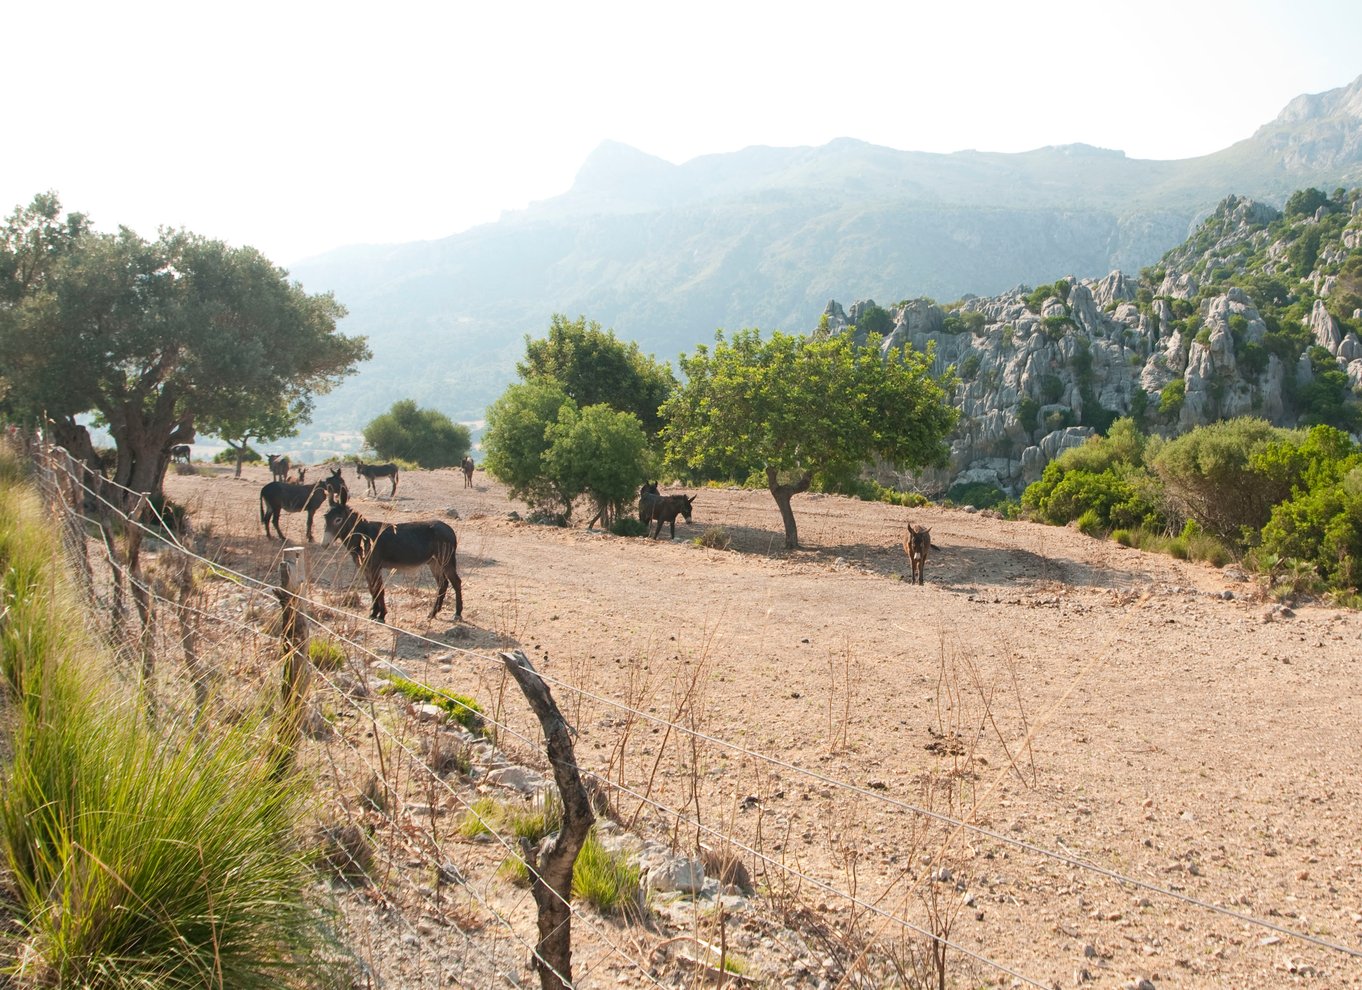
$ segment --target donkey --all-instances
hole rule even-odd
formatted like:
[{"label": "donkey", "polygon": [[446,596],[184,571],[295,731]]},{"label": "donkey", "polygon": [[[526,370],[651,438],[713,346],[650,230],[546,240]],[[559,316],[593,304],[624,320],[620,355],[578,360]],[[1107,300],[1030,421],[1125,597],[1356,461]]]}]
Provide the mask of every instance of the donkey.
[{"label": "donkey", "polygon": [[191,449],[189,445],[185,444],[179,444],[169,447],[169,453],[172,461],[178,463],[189,464],[191,459]]},{"label": "donkey", "polygon": [[366,520],[345,503],[333,500],[324,518],[324,544],[337,540],[345,545],[365,577],[372,599],[371,618],[386,624],[386,601],[383,574],[384,570],[406,570],[427,566],[437,582],[437,596],[427,619],[433,619],[442,607],[449,585],[453,585],[455,596],[455,618],[461,619],[463,604],[461,579],[457,571],[457,536],[449,525],[439,520],[420,522],[383,523]]},{"label": "donkey", "polygon": [[296,512],[307,511],[306,535],[309,542],[313,542],[313,520],[316,512],[330,497],[339,499],[343,502],[348,501],[348,489],[342,477],[340,468],[336,468],[320,481],[310,484],[296,484],[284,481],[272,481],[263,487],[260,494],[261,517],[266,537],[270,536],[269,526],[272,521],[276,532],[281,540],[286,540],[279,526],[280,511]]},{"label": "donkey", "polygon": [[357,459],[356,464],[357,477],[367,480],[369,493],[377,497],[375,479],[387,477],[391,480],[390,500],[394,495],[399,482],[399,471],[397,465],[392,463],[376,464],[367,464]]},{"label": "donkey", "polygon": [[465,456],[462,460],[461,467],[464,477],[464,488],[473,487],[473,477],[475,466],[473,459],[469,456]]},{"label": "donkey", "polygon": [[908,534],[903,541],[903,548],[909,559],[911,568],[910,583],[923,584],[923,571],[927,555],[931,548],[930,528],[915,528],[911,522],[908,525]]},{"label": "donkey", "polygon": [[267,455],[269,467],[274,481],[287,482],[290,470],[290,462],[288,456]]},{"label": "donkey", "polygon": [[675,539],[675,521],[678,514],[683,515],[687,523],[692,522],[692,506],[696,496],[688,496],[681,494],[663,496],[657,490],[656,482],[644,486],[640,493],[639,518],[645,525],[651,522],[656,523],[652,536],[655,540],[660,534],[661,527],[665,521],[670,525],[670,538]]}]

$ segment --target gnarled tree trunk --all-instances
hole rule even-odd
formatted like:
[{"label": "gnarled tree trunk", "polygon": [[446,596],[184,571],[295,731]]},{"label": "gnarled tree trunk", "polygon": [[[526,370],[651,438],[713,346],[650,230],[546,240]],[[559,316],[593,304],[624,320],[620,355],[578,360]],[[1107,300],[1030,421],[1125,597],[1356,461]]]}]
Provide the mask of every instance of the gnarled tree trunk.
[{"label": "gnarled tree trunk", "polygon": [[791,504],[792,497],[807,490],[811,486],[812,472],[805,472],[793,485],[783,485],[779,483],[779,476],[775,467],[767,466],[768,487],[779,508],[785,531],[785,544],[787,549],[798,549],[797,527]]}]

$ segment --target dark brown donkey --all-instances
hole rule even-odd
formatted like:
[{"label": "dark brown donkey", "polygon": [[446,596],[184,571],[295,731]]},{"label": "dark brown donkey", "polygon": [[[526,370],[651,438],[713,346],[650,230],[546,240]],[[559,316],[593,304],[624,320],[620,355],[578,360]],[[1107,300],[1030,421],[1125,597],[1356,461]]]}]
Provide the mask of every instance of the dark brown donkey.
[{"label": "dark brown donkey", "polygon": [[908,522],[908,533],[903,542],[903,548],[909,559],[911,568],[910,583],[923,584],[923,572],[927,555],[931,548],[930,530],[926,528],[916,528]]},{"label": "dark brown donkey", "polygon": [[296,512],[307,511],[306,537],[309,542],[313,542],[313,519],[316,511],[330,499],[338,499],[343,502],[348,499],[348,489],[341,475],[341,468],[336,468],[323,480],[310,484],[297,484],[284,481],[273,481],[263,486],[260,493],[261,519],[265,529],[265,536],[269,538],[271,521],[280,540],[286,540],[279,525],[280,511]]},{"label": "dark brown donkey", "polygon": [[461,581],[457,571],[457,537],[451,527],[442,521],[383,523],[366,520],[346,504],[333,501],[324,518],[324,544],[337,539],[346,546],[366,580],[372,599],[371,618],[384,623],[387,615],[383,574],[384,570],[411,570],[426,565],[437,581],[437,596],[428,618],[434,618],[443,605],[448,587],[454,587],[456,618],[461,618],[463,605]]}]

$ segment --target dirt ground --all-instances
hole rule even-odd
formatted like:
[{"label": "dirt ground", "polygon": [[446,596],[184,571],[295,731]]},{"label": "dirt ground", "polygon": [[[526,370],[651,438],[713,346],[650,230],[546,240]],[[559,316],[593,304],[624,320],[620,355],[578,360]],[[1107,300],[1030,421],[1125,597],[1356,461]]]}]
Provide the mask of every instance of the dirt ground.
[{"label": "dirt ground", "polygon": [[[505,681],[485,658],[517,644],[548,677],[575,730],[581,764],[690,813],[804,876],[798,896],[841,926],[881,935],[897,927],[885,915],[949,932],[961,984],[1062,986],[1337,987],[1362,983],[1362,615],[1306,602],[1282,612],[1239,573],[1152,555],[1057,528],[935,507],[910,509],[809,494],[794,499],[802,550],[785,551],[777,508],[766,491],[700,490],[692,523],[657,541],[530,524],[502,487],[479,469],[469,489],[456,471],[403,473],[396,495],[369,496],[346,467],[353,505],[369,519],[445,518],[458,532],[466,609],[427,620],[433,582],[427,574],[392,579],[388,621],[451,646],[437,670],[448,686],[482,699],[505,694]],[[167,492],[210,530],[223,563],[267,578],[280,545],[261,536],[257,493],[268,472],[251,468],[241,480],[205,469],[168,478]],[[348,557],[318,544],[308,552],[314,582],[356,612],[368,613],[368,593],[345,593],[355,574]],[[925,586],[909,585],[902,541],[908,520],[932,529]],[[430,658],[429,645],[372,632],[401,665]],[[792,898],[789,876],[752,865],[759,884]],[[639,826],[676,833],[675,816],[644,808]],[[732,542],[727,550],[699,546],[694,538],[721,529]],[[663,722],[676,721],[714,741],[697,748]],[[285,533],[302,539],[303,516],[285,515]],[[624,971],[594,985],[634,985]]]}]

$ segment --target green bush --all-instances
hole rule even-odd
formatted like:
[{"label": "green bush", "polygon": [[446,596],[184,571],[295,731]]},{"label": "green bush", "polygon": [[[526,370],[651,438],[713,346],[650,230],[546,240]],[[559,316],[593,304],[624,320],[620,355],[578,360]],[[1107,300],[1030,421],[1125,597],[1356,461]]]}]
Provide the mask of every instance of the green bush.
[{"label": "green bush", "polygon": [[308,643],[308,657],[313,666],[320,670],[339,670],[345,666],[347,659],[346,653],[342,645],[334,640],[326,638],[311,638]]},{"label": "green bush", "polygon": [[1089,508],[1080,514],[1076,522],[1077,529],[1086,535],[1093,537],[1101,536],[1105,531],[1102,518],[1095,509]]},{"label": "green bush", "polygon": [[696,545],[712,549],[729,550],[732,544],[732,539],[726,528],[719,526],[710,526],[700,536],[693,539]]},{"label": "green bush", "polygon": [[1152,466],[1183,517],[1195,520],[1205,531],[1234,546],[1246,547],[1267,521],[1273,505],[1287,497],[1291,491],[1290,480],[1268,469],[1258,457],[1274,443],[1290,437],[1288,431],[1277,429],[1262,419],[1240,418],[1206,425],[1163,444],[1152,458]]},{"label": "green bush", "polygon": [[649,530],[649,526],[639,520],[636,516],[620,515],[612,522],[609,530],[613,535],[625,537],[634,537],[646,535]]},{"label": "green bush", "polygon": [[997,486],[981,482],[954,485],[946,492],[946,499],[955,505],[972,505],[979,508],[992,508],[1007,500],[1007,494]]},{"label": "green bush", "polygon": [[414,400],[398,400],[388,411],[368,422],[363,431],[366,446],[374,450],[379,458],[389,461],[402,458],[424,468],[439,468],[457,466],[471,449],[471,432],[467,426],[453,422],[447,415],[436,410],[418,408]]},{"label": "green bush", "polygon": [[[215,464],[226,465],[236,465],[238,451],[230,447],[226,447],[216,453],[211,461]],[[248,446],[242,453],[242,464],[258,464],[264,462],[265,458],[258,452]]]},{"label": "green bush", "polygon": [[300,846],[302,779],[279,774],[268,730],[250,720],[209,733],[147,723],[143,699],[115,694],[112,665],[96,643],[86,638],[52,562],[59,560],[32,501],[0,488],[0,570],[6,609],[0,640],[9,702],[2,745],[9,759],[0,782],[0,857],[6,865],[6,942],[18,930],[30,951],[23,985],[102,988],[228,986],[241,988],[346,984],[328,917],[319,908],[310,857]]},{"label": "green bush", "polygon": [[1159,413],[1171,419],[1178,416],[1185,400],[1186,386],[1185,378],[1177,378],[1170,381],[1160,392]]}]

